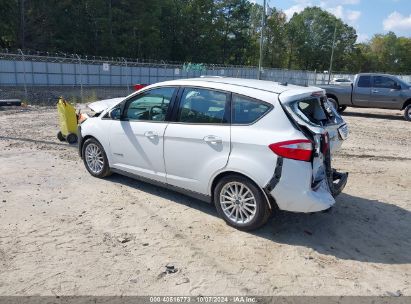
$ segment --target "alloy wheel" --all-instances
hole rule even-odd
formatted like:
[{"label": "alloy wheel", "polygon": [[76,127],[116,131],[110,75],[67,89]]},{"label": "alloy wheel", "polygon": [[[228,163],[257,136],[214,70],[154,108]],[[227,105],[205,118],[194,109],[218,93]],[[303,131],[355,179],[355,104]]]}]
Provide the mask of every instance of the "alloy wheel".
[{"label": "alloy wheel", "polygon": [[227,218],[232,222],[238,224],[245,224],[251,222],[254,218],[256,214],[257,209],[257,205],[255,197],[251,190],[244,184],[239,182],[230,182],[225,185],[221,190],[220,195],[220,204],[223,211]]},{"label": "alloy wheel", "polygon": [[91,172],[95,174],[99,174],[103,169],[104,165],[104,160],[103,155],[101,150],[96,144],[92,143],[91,143],[86,146],[85,153],[85,157],[87,165]]}]

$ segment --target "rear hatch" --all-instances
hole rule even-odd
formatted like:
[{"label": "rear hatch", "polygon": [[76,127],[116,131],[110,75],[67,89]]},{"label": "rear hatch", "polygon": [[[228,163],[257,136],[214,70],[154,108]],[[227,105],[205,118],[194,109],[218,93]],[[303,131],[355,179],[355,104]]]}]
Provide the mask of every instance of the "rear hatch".
[{"label": "rear hatch", "polygon": [[295,95],[295,90],[290,91],[286,91],[279,95],[279,100],[286,114],[295,127],[304,133],[314,144],[314,155],[312,161],[313,170],[312,187],[315,190],[321,187],[327,187],[334,197],[339,194],[344,189],[348,177],[348,173],[340,173],[333,170],[331,165],[332,153],[338,149],[347,136],[348,130],[347,126],[341,117],[328,102],[323,90],[315,88],[301,88]]}]

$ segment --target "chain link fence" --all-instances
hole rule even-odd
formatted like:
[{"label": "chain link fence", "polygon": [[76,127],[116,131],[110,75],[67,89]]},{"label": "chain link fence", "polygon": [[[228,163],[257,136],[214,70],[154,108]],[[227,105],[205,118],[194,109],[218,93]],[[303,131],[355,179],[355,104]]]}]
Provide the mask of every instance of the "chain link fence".
[{"label": "chain link fence", "polygon": [[[218,76],[256,79],[258,75],[258,68],[245,66],[184,63],[158,61],[147,61],[127,58],[91,57],[60,53],[54,54],[22,51],[16,52],[0,51],[0,99],[20,99],[32,104],[54,104],[59,97],[63,96],[71,102],[90,102],[95,100],[125,96],[133,92],[135,84],[151,84],[168,80],[206,76]],[[309,71],[303,71],[279,69],[263,69],[262,79],[301,85],[318,85],[327,83],[329,78],[328,74]],[[333,77],[353,79],[354,75],[346,74],[334,74]],[[411,76],[402,77],[407,81],[411,81]]]}]

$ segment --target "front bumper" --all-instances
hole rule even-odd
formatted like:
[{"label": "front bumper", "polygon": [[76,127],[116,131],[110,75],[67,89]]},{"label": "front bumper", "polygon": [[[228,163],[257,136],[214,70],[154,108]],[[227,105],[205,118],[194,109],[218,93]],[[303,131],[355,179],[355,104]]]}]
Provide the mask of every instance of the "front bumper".
[{"label": "front bumper", "polygon": [[281,177],[273,190],[270,191],[271,196],[275,199],[279,209],[288,211],[308,213],[322,211],[328,209],[336,203],[326,179],[322,180],[316,187],[314,191],[312,188],[312,167],[311,163],[288,159],[284,159],[282,167],[282,172]]}]

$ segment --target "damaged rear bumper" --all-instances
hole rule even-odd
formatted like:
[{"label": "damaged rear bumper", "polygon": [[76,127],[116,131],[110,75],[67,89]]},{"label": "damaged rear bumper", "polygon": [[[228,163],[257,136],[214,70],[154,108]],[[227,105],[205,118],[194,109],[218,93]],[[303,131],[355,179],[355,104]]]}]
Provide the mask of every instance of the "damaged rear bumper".
[{"label": "damaged rear bumper", "polygon": [[312,167],[311,163],[298,161],[289,159],[284,159],[281,164],[281,174],[276,170],[275,188],[271,188],[269,183],[264,189],[275,199],[279,209],[287,211],[308,213],[327,210],[335,204],[335,198],[344,188],[347,182],[348,174],[335,172],[334,176],[336,178],[331,187],[330,186],[326,177],[313,188],[312,181]]}]

